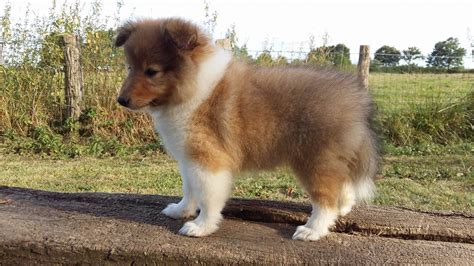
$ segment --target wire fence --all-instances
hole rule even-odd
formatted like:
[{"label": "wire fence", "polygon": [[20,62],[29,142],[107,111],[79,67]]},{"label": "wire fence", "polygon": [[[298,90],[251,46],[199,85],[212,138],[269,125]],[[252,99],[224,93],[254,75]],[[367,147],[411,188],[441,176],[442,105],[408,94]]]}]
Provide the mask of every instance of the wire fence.
[{"label": "wire fence", "polygon": [[474,74],[469,73],[447,74],[432,74],[428,73],[420,74],[371,73],[369,77],[369,87],[378,108],[384,112],[413,111],[428,109],[432,110],[434,109],[441,110],[460,103],[474,91]]},{"label": "wire fence", "polygon": [[[102,16],[100,3],[94,2],[91,6],[91,12],[84,15],[77,3],[67,4],[60,8],[53,4],[47,17],[38,17],[27,10],[23,20],[15,24],[10,22],[10,7],[6,8],[2,21],[4,27],[0,44],[0,138],[9,130],[16,134],[29,135],[38,128],[45,128],[62,136],[67,136],[64,132],[75,127],[84,136],[97,136],[116,137],[125,143],[148,136],[152,137],[153,133],[148,118],[144,115],[131,114],[118,106],[116,97],[126,74],[123,51],[114,47],[114,36],[119,23],[120,3],[113,17]],[[412,112],[453,110],[452,106],[459,105],[473,94],[474,71],[464,71],[459,65],[463,63],[466,68],[474,69],[473,57],[433,57],[427,66],[428,59],[415,56],[411,58],[403,58],[399,55],[381,54],[370,54],[370,71],[360,71],[364,84],[373,95],[379,111],[379,118],[385,116],[402,117],[401,112]],[[230,47],[235,56],[261,66],[298,66],[302,65],[332,67],[357,74],[358,53],[350,52],[345,45],[315,47],[314,35],[307,42],[275,44],[275,40],[266,41],[263,46],[269,49],[250,50],[245,47]],[[82,95],[79,100],[82,111],[79,118],[69,119],[70,109],[77,109],[65,92],[68,87],[65,61],[65,35],[75,35],[80,49],[80,61],[81,77],[75,80],[81,80]],[[323,36],[323,41],[327,41],[327,36]],[[454,121],[449,117],[444,121]],[[463,112],[469,108],[458,109]],[[232,43],[229,37],[227,42]]]},{"label": "wire fence", "polygon": [[[400,55],[392,54],[371,54],[371,62],[369,78],[369,90],[373,96],[379,110],[386,112],[413,111],[427,109],[442,109],[457,104],[463,100],[470,94],[474,93],[474,71],[460,67],[465,62],[474,60],[471,56],[458,57],[440,56],[432,58],[440,62],[438,67],[429,67],[423,66],[416,60],[411,60],[408,64]],[[336,68],[342,71],[357,72],[357,62],[353,60],[359,57],[359,53],[342,53],[326,52],[313,53],[306,51],[299,51],[279,50],[275,51],[259,50],[248,50],[249,58],[256,63],[269,66],[282,65],[312,65]]]},{"label": "wire fence", "polygon": [[[454,74],[447,71],[434,71],[414,65],[399,65],[388,62],[374,62],[375,55],[371,54],[372,68],[369,77],[369,91],[373,96],[380,115],[404,112],[416,112],[428,109],[442,111],[450,108],[459,104],[474,92],[474,73],[464,70]],[[0,66],[0,81],[2,117],[0,119],[1,126],[8,128],[20,128],[28,124],[35,124],[38,120],[65,121],[64,110],[66,106],[65,95],[65,84],[64,67],[62,62],[50,57],[51,64],[34,63]],[[123,54],[111,47],[105,58],[99,51],[80,54],[83,79],[83,90],[82,105],[84,113],[101,114],[101,122],[114,124],[113,119],[120,117],[122,122],[129,118],[130,114],[125,112],[116,104],[116,97],[126,73]],[[283,66],[302,65],[332,67],[337,69],[356,73],[357,67],[351,58],[358,57],[359,53],[313,53],[306,51],[287,51],[247,50],[249,51],[234,51],[235,55],[254,64],[266,66]],[[466,57],[452,58],[462,62],[472,58]],[[408,73],[385,73],[389,70],[397,70],[397,66],[399,71]],[[374,64],[379,64],[378,68],[373,68]],[[5,58],[7,64],[9,59]]]}]

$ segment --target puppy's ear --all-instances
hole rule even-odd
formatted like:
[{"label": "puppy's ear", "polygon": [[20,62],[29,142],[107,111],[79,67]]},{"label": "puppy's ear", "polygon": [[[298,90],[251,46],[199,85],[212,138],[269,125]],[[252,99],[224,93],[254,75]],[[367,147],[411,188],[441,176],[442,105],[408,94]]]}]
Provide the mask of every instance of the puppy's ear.
[{"label": "puppy's ear", "polygon": [[198,41],[198,29],[193,25],[187,22],[179,21],[173,21],[164,27],[164,36],[166,41],[181,50],[185,50],[189,51],[200,45]]},{"label": "puppy's ear", "polygon": [[119,47],[125,44],[125,43],[133,32],[133,24],[129,22],[119,28],[117,32],[118,32],[115,41],[115,46],[118,47]]}]

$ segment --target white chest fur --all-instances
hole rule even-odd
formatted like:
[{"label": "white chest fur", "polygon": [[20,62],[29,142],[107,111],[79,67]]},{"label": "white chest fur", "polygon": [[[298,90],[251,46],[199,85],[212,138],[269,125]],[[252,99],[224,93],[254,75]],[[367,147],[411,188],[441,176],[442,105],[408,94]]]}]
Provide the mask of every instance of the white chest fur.
[{"label": "white chest fur", "polygon": [[211,94],[218,82],[222,79],[228,64],[231,60],[231,56],[230,52],[219,49],[212,55],[200,63],[195,82],[191,83],[195,92],[192,98],[185,100],[182,104],[162,110],[151,112],[155,127],[161,137],[166,149],[176,160],[181,161],[186,158],[186,153],[185,149],[186,141],[188,135],[189,121],[192,115],[195,111]]},{"label": "white chest fur", "polygon": [[177,160],[184,157],[184,147],[187,135],[187,125],[190,115],[189,113],[185,113],[173,112],[173,114],[169,113],[159,112],[153,112],[152,115],[154,123],[155,129],[159,134],[167,152]]}]

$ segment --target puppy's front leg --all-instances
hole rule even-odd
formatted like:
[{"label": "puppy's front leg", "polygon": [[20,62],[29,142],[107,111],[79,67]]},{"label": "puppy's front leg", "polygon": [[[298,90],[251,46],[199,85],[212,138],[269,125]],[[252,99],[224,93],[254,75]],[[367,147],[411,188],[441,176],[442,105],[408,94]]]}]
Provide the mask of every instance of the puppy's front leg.
[{"label": "puppy's front leg", "polygon": [[188,168],[182,164],[180,164],[180,171],[182,178],[183,197],[179,203],[172,203],[167,206],[162,212],[164,214],[174,219],[181,219],[196,216],[197,208],[197,202],[189,181]]},{"label": "puppy's front leg", "polygon": [[185,223],[179,232],[184,235],[198,237],[209,235],[218,229],[218,225],[222,219],[221,212],[230,194],[232,182],[232,175],[230,171],[209,171],[204,167],[194,164],[188,166],[189,182],[193,194],[196,198],[200,212],[196,219]]}]

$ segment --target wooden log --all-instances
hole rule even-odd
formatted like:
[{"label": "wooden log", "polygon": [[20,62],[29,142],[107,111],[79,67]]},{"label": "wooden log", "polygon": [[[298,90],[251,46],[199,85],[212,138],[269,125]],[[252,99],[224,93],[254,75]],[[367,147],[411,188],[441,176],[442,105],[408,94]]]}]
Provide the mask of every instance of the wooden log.
[{"label": "wooden log", "polygon": [[79,43],[76,36],[69,34],[63,35],[64,47],[64,55],[65,63],[64,67],[65,75],[65,86],[66,108],[66,119],[70,119],[77,120],[81,113],[81,103],[83,96],[83,81],[82,70],[80,60]]},{"label": "wooden log", "polygon": [[0,264],[77,264],[135,263],[144,264],[278,264],[398,264],[403,263],[446,264],[472,264],[474,260],[473,230],[474,222],[472,214],[452,213],[420,212],[398,208],[367,206],[356,208],[350,215],[340,220],[330,235],[316,242],[304,242],[290,240],[296,224],[304,222],[310,209],[309,205],[257,200],[231,200],[223,213],[226,217],[217,233],[203,238],[191,238],[178,235],[178,230],[184,221],[173,220],[161,214],[161,210],[170,202],[176,202],[177,198],[152,195],[92,193],[58,193],[11,187],[0,187]]},{"label": "wooden log", "polygon": [[369,86],[369,78],[370,58],[370,50],[368,45],[361,45],[360,48],[359,54],[358,69],[358,73],[361,80],[365,89],[368,90]]}]

